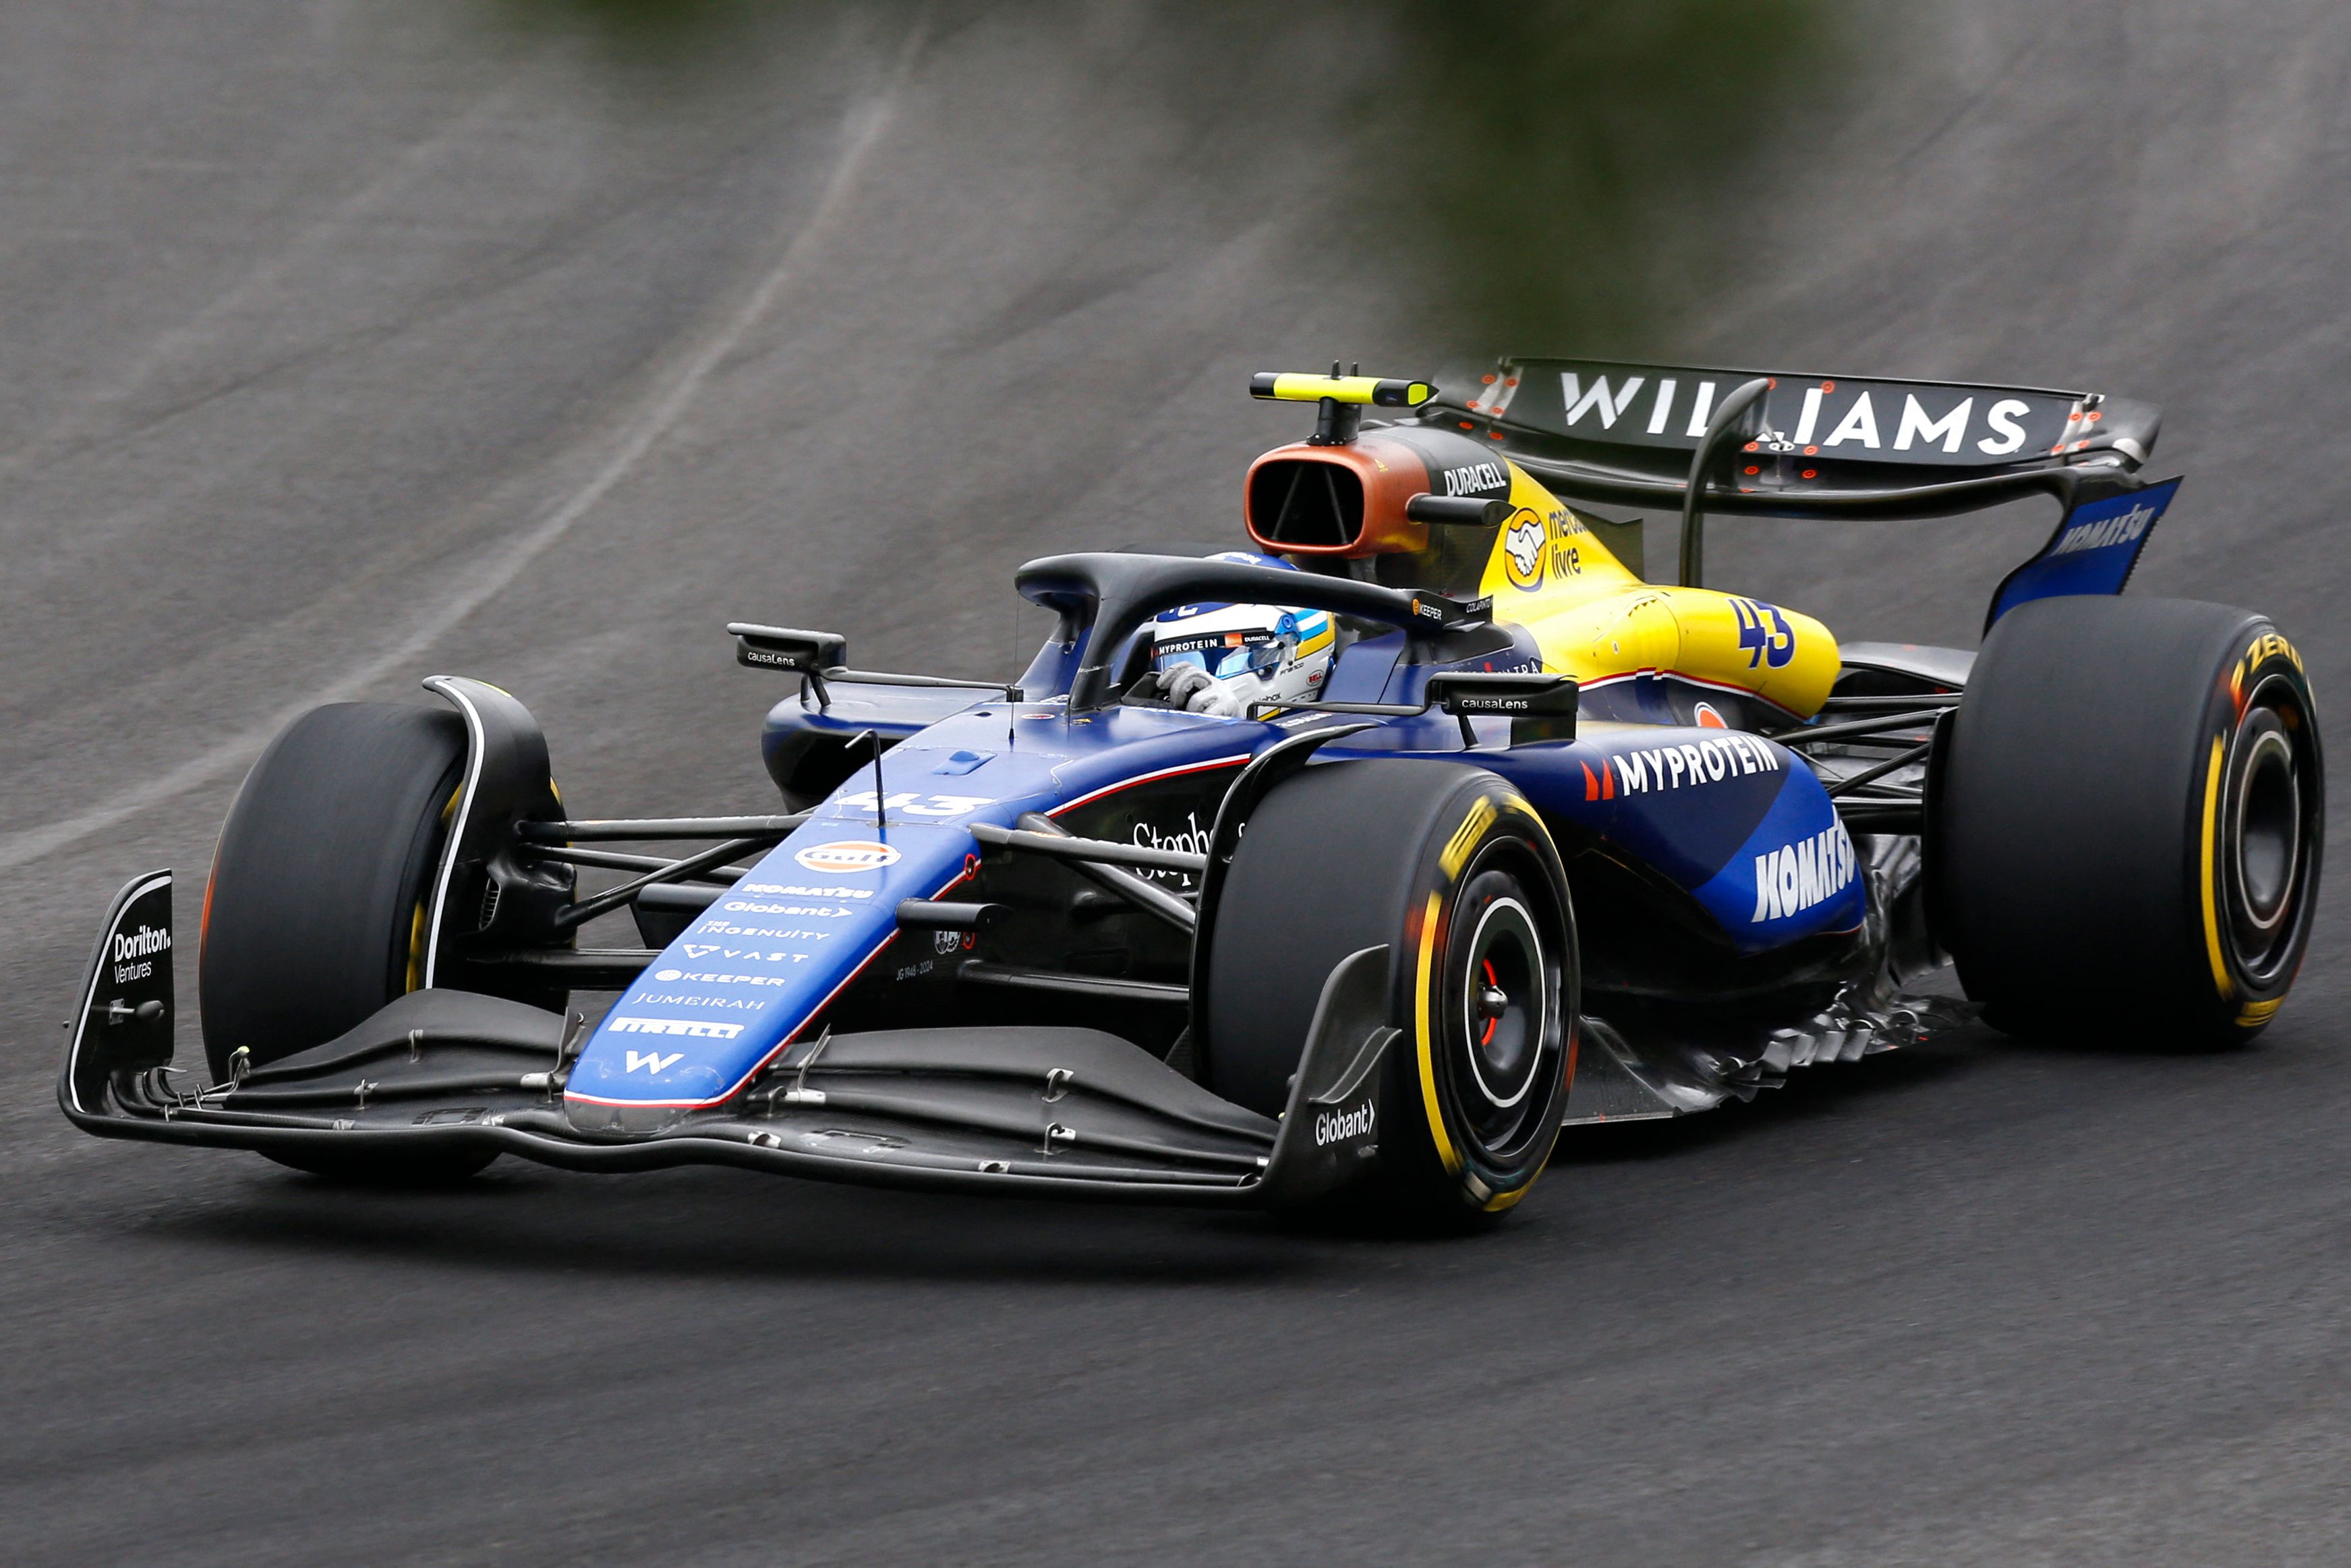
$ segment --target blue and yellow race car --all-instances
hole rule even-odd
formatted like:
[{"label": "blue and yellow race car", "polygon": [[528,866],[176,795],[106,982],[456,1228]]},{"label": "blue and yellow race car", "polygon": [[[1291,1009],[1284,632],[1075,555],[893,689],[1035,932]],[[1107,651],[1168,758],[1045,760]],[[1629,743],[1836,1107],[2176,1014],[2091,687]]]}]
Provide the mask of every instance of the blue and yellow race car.
[{"label": "blue and yellow race car", "polygon": [[[1246,547],[1207,554],[1089,553],[1029,561],[1016,584],[1059,622],[1025,672],[1008,683],[860,671],[833,633],[736,622],[737,658],[796,685],[766,716],[762,755],[781,796],[772,815],[592,821],[569,814],[532,716],[495,685],[436,676],[437,706],[347,703],[311,711],[270,745],[232,808],[204,894],[198,966],[205,1079],[174,1069],[172,873],[135,878],[110,910],[80,998],[58,1092],[68,1116],[96,1134],[250,1149],[300,1169],[371,1181],[456,1178],[507,1153],[583,1171],[716,1163],[876,1185],[1477,1221],[1524,1197],[1566,1126],[1692,1113],[1778,1083],[1792,1068],[1859,1059],[1975,1014],[2011,1032],[2203,1046],[2248,1037],[2275,1016],[2307,944],[2325,820],[2316,709],[2294,645],[2258,613],[2120,593],[2179,482],[2147,480],[2157,411],[2093,393],[1514,358],[1463,395],[1354,373],[1259,375],[1254,394],[1314,410],[1311,437],[1264,454],[1246,476]],[[2064,508],[2048,542],[1991,593],[1980,650],[1848,643],[1796,610],[1703,585],[1707,515],[1856,518],[1951,515],[2032,495]],[[1608,512],[1662,507],[1681,514],[1675,569],[1650,570],[1642,524]],[[631,917],[639,946],[582,947],[583,925]],[[571,993],[619,993],[591,1028]]]}]

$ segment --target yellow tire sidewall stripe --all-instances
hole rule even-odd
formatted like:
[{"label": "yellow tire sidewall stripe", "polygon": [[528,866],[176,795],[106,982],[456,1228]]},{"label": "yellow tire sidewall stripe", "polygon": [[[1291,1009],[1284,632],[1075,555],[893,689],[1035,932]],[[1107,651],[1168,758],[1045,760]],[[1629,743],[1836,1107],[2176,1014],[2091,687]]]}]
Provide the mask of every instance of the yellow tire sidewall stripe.
[{"label": "yellow tire sidewall stripe", "polygon": [[2225,747],[2225,737],[2214,737],[2209,764],[2201,827],[2200,881],[2201,911],[2208,958],[2220,998],[2225,1002],[2234,998],[2236,988],[2229,972],[2221,944],[2216,894],[2216,846],[2217,822]]},{"label": "yellow tire sidewall stripe", "polygon": [[1463,1160],[1447,1131],[1435,1077],[1431,997],[1437,929],[1442,907],[1442,892],[1430,892],[1425,904],[1416,960],[1416,1025],[1419,1077],[1425,1112],[1435,1148],[1447,1174],[1458,1175],[1463,1169]]}]

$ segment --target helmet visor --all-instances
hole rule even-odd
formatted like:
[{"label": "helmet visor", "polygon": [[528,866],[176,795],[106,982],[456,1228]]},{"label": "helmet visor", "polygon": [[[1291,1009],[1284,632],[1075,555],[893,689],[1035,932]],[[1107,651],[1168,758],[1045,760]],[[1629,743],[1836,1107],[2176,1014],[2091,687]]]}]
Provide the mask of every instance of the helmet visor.
[{"label": "helmet visor", "polygon": [[1284,651],[1284,639],[1270,632],[1230,633],[1205,637],[1171,640],[1157,645],[1155,665],[1163,672],[1186,664],[1202,669],[1213,678],[1224,679],[1247,674],[1267,676],[1280,666]]}]

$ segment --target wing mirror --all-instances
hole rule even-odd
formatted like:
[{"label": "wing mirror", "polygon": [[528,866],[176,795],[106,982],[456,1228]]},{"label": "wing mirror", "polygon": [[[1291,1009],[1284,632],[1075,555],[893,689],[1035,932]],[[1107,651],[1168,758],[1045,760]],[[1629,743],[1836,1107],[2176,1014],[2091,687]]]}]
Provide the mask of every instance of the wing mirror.
[{"label": "wing mirror", "polygon": [[726,629],[737,640],[738,663],[747,666],[821,676],[845,664],[846,638],[841,634],[730,622]]},{"label": "wing mirror", "polygon": [[1476,745],[1470,718],[1506,716],[1512,720],[1512,740],[1573,739],[1580,704],[1580,685],[1572,676],[1539,672],[1481,673],[1440,671],[1427,676],[1425,691],[1428,704],[1458,718],[1468,747]]}]

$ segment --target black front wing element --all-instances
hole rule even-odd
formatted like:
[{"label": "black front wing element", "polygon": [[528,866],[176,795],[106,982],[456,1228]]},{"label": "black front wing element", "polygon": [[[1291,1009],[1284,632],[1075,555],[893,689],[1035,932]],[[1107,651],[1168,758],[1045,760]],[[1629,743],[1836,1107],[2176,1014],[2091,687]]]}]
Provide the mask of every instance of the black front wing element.
[{"label": "black front wing element", "polygon": [[339,1039],[250,1070],[234,1055],[230,1082],[196,1089],[171,1066],[170,873],[138,878],[116,899],[88,978],[57,1090],[67,1116],[95,1135],[245,1149],[314,1160],[382,1151],[389,1165],[420,1155],[497,1151],[577,1171],[629,1171],[710,1163],[869,1185],[1144,1202],[1284,1207],[1316,1200],[1370,1167],[1375,1132],[1336,1138],[1334,1111],[1358,1099],[1395,1038],[1385,1009],[1386,948],[1372,947],[1344,959],[1327,978],[1285,1116],[1277,1122],[1218,1098],[1123,1039],[1081,1028],[948,1028],[835,1035],[794,1043],[741,1094],[721,1107],[667,1113],[565,1101],[562,1084],[584,1032],[574,1020],[521,1003],[447,988],[404,995]]}]

